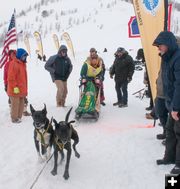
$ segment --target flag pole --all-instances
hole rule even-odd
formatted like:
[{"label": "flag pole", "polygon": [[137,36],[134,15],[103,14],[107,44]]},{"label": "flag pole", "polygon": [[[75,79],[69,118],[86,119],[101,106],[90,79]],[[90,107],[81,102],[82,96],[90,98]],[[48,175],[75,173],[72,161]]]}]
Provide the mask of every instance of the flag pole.
[{"label": "flag pole", "polygon": [[18,38],[17,31],[16,18],[16,9],[14,7],[14,12],[15,22],[16,34],[17,38],[16,43],[17,49],[18,47]]},{"label": "flag pole", "polygon": [[165,11],[164,20],[164,31],[167,31],[168,27],[168,0],[164,0],[164,11],[165,9],[164,13]]}]

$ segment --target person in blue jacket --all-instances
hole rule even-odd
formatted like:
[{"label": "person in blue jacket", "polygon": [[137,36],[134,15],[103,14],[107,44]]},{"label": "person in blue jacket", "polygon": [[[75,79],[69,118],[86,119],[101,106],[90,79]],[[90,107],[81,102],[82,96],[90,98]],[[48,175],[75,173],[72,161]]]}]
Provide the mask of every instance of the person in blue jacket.
[{"label": "person in blue jacket", "polygon": [[164,31],[159,33],[159,34],[156,38],[153,43],[153,45],[157,47],[159,51],[159,55],[161,56],[162,60],[162,80],[166,106],[169,112],[169,115],[168,120],[166,124],[166,141],[165,154],[163,158],[163,159],[156,160],[158,165],[163,164],[174,164],[175,162],[175,167],[171,170],[171,174],[180,174],[180,116],[179,118],[180,110],[180,50],[178,46],[176,37],[175,36],[172,32],[166,31]]}]

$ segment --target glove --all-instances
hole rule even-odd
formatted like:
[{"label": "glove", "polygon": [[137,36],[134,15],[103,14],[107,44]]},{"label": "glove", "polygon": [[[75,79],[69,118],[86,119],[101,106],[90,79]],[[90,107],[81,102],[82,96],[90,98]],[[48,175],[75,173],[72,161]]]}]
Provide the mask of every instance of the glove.
[{"label": "glove", "polygon": [[15,95],[16,94],[19,94],[20,92],[19,88],[18,87],[14,87],[13,91]]},{"label": "glove", "polygon": [[128,83],[130,83],[132,79],[133,78],[128,77],[127,79]]},{"label": "glove", "polygon": [[100,84],[100,79],[96,78],[95,81],[96,84]]},{"label": "glove", "polygon": [[84,84],[87,82],[86,79],[82,79],[81,83]]}]

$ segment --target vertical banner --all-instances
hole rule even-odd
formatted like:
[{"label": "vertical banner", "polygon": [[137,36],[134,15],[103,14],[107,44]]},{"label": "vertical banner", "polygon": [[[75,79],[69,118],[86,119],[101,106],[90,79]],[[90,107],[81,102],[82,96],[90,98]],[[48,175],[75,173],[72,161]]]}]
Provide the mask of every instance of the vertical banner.
[{"label": "vertical banner", "polygon": [[24,43],[26,47],[27,53],[28,51],[29,56],[31,56],[30,46],[29,39],[28,35],[26,34],[24,37]]},{"label": "vertical banner", "polygon": [[72,53],[75,59],[75,55],[73,45],[70,37],[68,33],[66,32],[62,34],[63,39],[65,40],[68,46],[72,52]]},{"label": "vertical banner", "polygon": [[53,37],[52,35],[54,43],[57,50],[59,50],[60,45],[59,42],[58,36],[55,34],[53,34]]},{"label": "vertical banner", "polygon": [[37,48],[36,52],[39,56],[40,54],[40,57],[43,57],[43,47],[40,33],[36,31],[34,32],[34,36],[36,40],[37,44]]},{"label": "vertical banner", "polygon": [[145,57],[148,74],[149,76],[151,89],[153,97],[154,99],[156,96],[156,81],[158,74],[160,68],[161,60],[158,54],[158,50],[156,47],[152,46],[152,44],[154,40],[160,32],[164,30],[165,20],[165,1],[167,0],[133,0],[133,3],[140,33],[141,38],[142,46],[144,50]]}]

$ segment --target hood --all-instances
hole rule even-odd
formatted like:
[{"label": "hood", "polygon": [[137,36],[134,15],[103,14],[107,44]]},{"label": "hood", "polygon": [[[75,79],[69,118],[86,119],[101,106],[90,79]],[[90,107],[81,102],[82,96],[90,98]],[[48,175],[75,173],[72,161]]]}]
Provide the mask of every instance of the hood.
[{"label": "hood", "polygon": [[168,47],[168,51],[169,53],[173,53],[178,47],[177,42],[177,40],[173,33],[168,31],[163,31],[161,32],[160,32],[158,36],[156,38],[153,43],[154,46],[162,45],[166,45]]},{"label": "hood", "polygon": [[59,51],[66,50],[67,50],[67,47],[65,45],[61,45],[58,51],[59,54],[61,52]]},{"label": "hood", "polygon": [[27,51],[21,48],[18,48],[16,53],[16,57],[21,60],[22,57],[26,55],[27,57],[28,55],[28,53],[26,52]]}]

